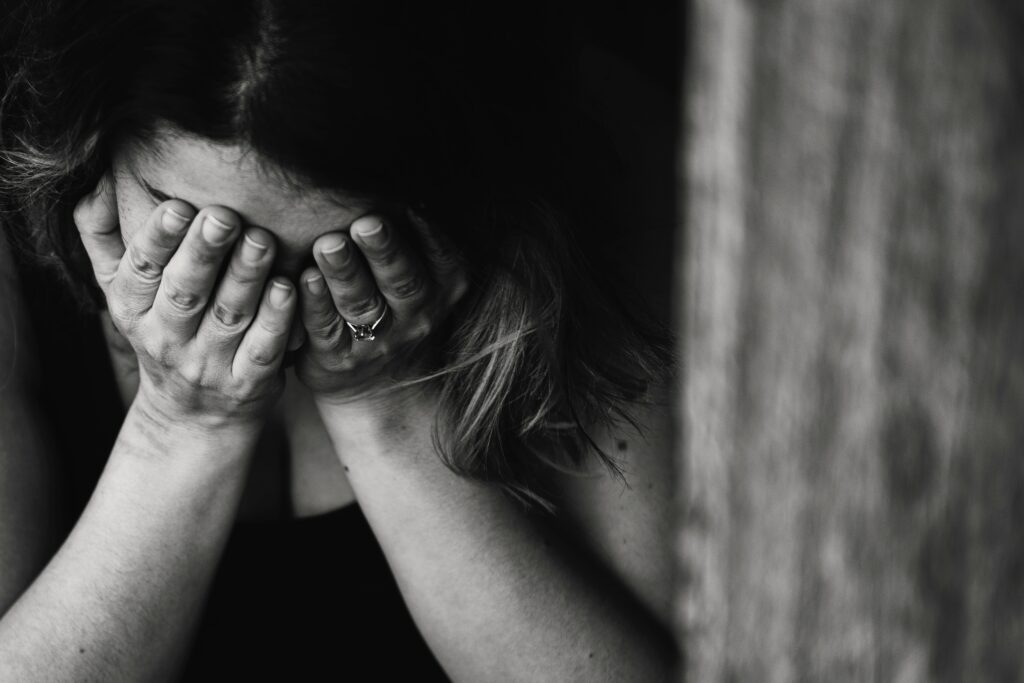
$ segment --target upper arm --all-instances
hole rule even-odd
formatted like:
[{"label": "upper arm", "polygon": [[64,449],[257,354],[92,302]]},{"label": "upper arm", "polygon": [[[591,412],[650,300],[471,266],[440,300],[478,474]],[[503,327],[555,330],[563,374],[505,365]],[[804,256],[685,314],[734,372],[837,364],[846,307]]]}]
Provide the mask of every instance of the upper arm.
[{"label": "upper arm", "polygon": [[6,239],[0,230],[0,558],[0,616],[11,605],[36,576],[52,554],[58,542],[59,525],[56,463],[37,398],[38,381],[27,319],[16,272]]},{"label": "upper arm", "polygon": [[558,473],[553,483],[561,520],[630,590],[665,625],[670,624],[673,595],[673,568],[672,539],[675,479],[672,455],[673,435],[670,406],[666,403],[637,407],[633,413],[641,433],[627,425],[611,431],[603,430],[593,435],[597,443],[620,464],[625,481],[615,476],[604,467],[594,467],[588,476],[576,476]]}]

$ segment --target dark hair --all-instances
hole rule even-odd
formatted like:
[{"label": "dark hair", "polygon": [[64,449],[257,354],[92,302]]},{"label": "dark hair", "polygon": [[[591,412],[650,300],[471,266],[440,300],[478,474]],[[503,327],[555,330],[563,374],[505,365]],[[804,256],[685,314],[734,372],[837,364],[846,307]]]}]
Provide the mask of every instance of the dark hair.
[{"label": "dark hair", "polygon": [[557,4],[539,2],[502,13],[491,3],[373,2],[350,3],[328,0],[24,0],[5,19],[0,141],[4,220],[45,260],[59,267],[68,284],[97,302],[94,283],[70,216],[75,202],[95,186],[117,144],[128,141],[148,142],[162,124],[214,141],[248,145],[285,174],[281,180],[411,206],[456,243],[470,265],[474,284],[445,335],[439,373],[442,412],[434,436],[445,463],[461,475],[497,482],[519,499],[550,505],[540,479],[543,467],[577,467],[593,453],[615,470],[614,460],[594,444],[585,427],[616,423],[672,369],[670,346],[664,331],[625,306],[607,277],[594,277],[609,264],[594,245],[613,221],[608,201],[615,165],[578,98],[574,36]]}]

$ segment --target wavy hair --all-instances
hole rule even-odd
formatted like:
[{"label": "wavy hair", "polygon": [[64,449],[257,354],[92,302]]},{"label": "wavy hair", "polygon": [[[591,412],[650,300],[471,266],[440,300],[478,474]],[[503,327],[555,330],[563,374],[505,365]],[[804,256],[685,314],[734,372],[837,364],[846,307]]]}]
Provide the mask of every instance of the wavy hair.
[{"label": "wavy hair", "polygon": [[444,462],[460,475],[497,483],[519,501],[553,509],[543,482],[546,467],[575,472],[592,456],[620,473],[612,456],[597,446],[587,429],[619,423],[674,369],[669,336],[620,293],[594,235],[615,227],[608,201],[617,164],[577,93],[573,36],[564,17],[546,2],[504,13],[478,6],[388,1],[355,3],[321,0],[21,0],[2,27],[4,88],[0,108],[0,208],[14,239],[55,268],[83,301],[103,305],[71,218],[74,203],[96,185],[117,145],[128,141],[146,145],[164,125],[213,141],[246,145],[283,172],[282,181],[413,207],[457,246],[470,268],[473,286],[442,335],[440,359],[425,378],[438,384],[441,409],[433,438]]}]

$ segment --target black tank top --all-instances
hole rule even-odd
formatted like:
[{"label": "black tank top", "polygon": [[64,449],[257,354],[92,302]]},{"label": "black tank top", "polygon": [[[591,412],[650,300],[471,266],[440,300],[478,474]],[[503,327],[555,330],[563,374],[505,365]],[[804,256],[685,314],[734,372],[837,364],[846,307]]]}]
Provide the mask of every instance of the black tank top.
[{"label": "black tank top", "polygon": [[270,680],[307,681],[330,680],[383,680],[448,681],[432,656],[409,615],[382,552],[357,504],[352,504],[335,511],[313,517],[281,521],[236,523],[216,577],[183,680]]},{"label": "black tank top", "polygon": [[[274,680],[300,681],[341,680],[391,680],[448,681],[411,619],[382,551],[357,503],[335,511],[307,518],[236,522],[217,570],[181,681]],[[33,328],[43,376],[41,398],[51,420],[64,467],[65,528],[69,531],[93,492],[124,416],[98,317],[84,314],[52,274],[19,260],[19,270]]]}]

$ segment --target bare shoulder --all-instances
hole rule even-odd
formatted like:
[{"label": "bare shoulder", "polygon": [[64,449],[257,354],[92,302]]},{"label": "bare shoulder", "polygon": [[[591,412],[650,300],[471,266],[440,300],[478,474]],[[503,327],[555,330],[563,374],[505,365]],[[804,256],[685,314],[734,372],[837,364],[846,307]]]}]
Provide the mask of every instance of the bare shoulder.
[{"label": "bare shoulder", "polygon": [[599,464],[592,465],[585,475],[555,474],[551,481],[561,521],[602,560],[662,622],[668,625],[671,611],[673,568],[671,538],[674,509],[674,482],[672,405],[667,387],[661,387],[644,401],[633,406],[630,413],[637,425],[622,424],[610,429],[595,429],[592,435],[599,446],[616,460],[622,472],[621,478]]}]

